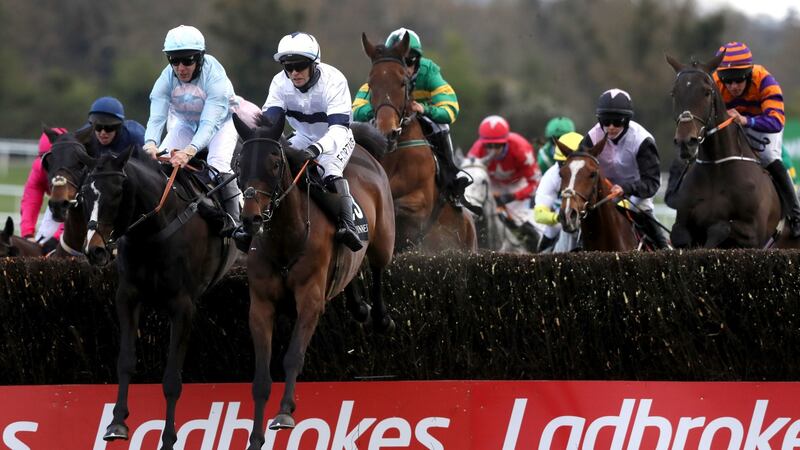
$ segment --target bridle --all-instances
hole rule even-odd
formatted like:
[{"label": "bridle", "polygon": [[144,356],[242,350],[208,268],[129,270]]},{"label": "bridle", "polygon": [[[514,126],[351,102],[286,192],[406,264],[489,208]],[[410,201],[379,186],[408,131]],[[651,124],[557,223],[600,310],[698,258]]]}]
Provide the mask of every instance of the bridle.
[{"label": "bridle", "polygon": [[380,99],[380,103],[374,109],[373,113],[376,118],[381,108],[388,107],[392,109],[399,118],[399,126],[391,131],[391,135],[387,138],[388,144],[388,152],[392,152],[404,146],[398,146],[398,137],[402,134],[403,128],[409,124],[413,118],[414,114],[407,115],[409,101],[411,97],[412,84],[412,80],[407,74],[406,70],[407,66],[403,59],[389,56],[376,59],[372,61],[373,70],[378,63],[390,62],[400,64],[403,69],[403,81],[404,93],[402,109],[397,107],[391,100],[389,93],[387,92],[384,98]]},{"label": "bridle", "polygon": [[[582,210],[578,210],[580,220],[584,220],[590,213],[596,210],[605,203],[614,199],[610,194],[602,199],[597,200],[600,192],[600,186],[601,178],[598,171],[598,175],[592,186],[592,190],[588,195],[584,195],[572,188],[568,187],[561,191],[561,195],[562,201],[568,203],[572,198],[577,197],[584,201],[584,206]],[[567,156],[567,161],[574,157],[585,157],[590,159],[599,166],[600,162],[595,156],[587,152],[581,151],[576,151]]]},{"label": "bridle", "polygon": [[[83,167],[77,171],[69,167],[63,167],[59,168],[55,171],[55,175],[51,178],[50,183],[53,191],[70,185],[74,187],[77,193],[75,198],[67,200],[70,210],[78,207],[81,203],[80,184],[86,175],[87,169],[86,165],[82,165]],[[52,148],[61,147],[78,147],[78,151],[83,151],[83,147],[80,143],[74,142],[57,142],[52,145],[51,150],[48,154],[52,157]]]},{"label": "bridle", "polygon": [[[278,148],[280,155],[280,166],[278,180],[274,185],[271,192],[264,191],[251,186],[247,187],[243,193],[244,200],[251,200],[255,201],[258,207],[260,216],[263,222],[269,224],[273,217],[274,213],[286,197],[297,184],[301,176],[305,173],[308,182],[308,176],[306,169],[310,161],[306,162],[288,187],[284,189],[281,182],[284,178],[289,166],[284,147],[279,141],[269,138],[251,138],[244,142],[242,148],[243,153],[248,145],[257,142],[266,142]],[[269,200],[267,204],[263,206],[256,194],[260,194]],[[256,171],[258,167],[250,167],[251,171]],[[253,166],[257,165],[257,160],[253,159]],[[307,213],[307,222],[310,215],[310,209]],[[310,203],[307,201],[307,208],[310,208]]]},{"label": "bridle", "polygon": [[[105,247],[111,250],[115,247],[117,240],[135,226],[142,222],[142,219],[129,226],[126,226],[125,230],[117,236],[115,236],[115,230],[113,222],[110,227],[111,229],[108,240],[98,231],[98,225],[103,224],[108,224],[107,222],[103,222],[92,220],[90,220],[87,225],[87,230],[94,231],[103,241]],[[127,176],[124,171],[120,170],[121,171],[107,171],[93,172],[89,174],[86,181],[86,185],[90,186],[93,179],[105,177],[121,177],[123,183]]]},{"label": "bridle", "polygon": [[[682,70],[676,74],[675,83],[676,86],[681,75],[691,73],[701,73],[709,83],[712,90],[712,94],[709,98],[708,116],[704,119],[699,117],[689,110],[685,110],[679,114],[676,120],[676,126],[695,121],[699,122],[701,126],[697,136],[690,137],[690,141],[693,140],[697,142],[690,159],[694,159],[698,164],[717,164],[732,160],[741,160],[750,161],[758,163],[757,159],[745,157],[741,155],[728,157],[717,160],[703,160],[697,159],[700,145],[709,137],[715,134],[733,123],[733,118],[729,118],[718,125],[714,125],[719,121],[716,105],[719,94],[715,87],[715,83],[712,77],[706,71],[694,68]],[[708,128],[711,124],[712,128]]]}]

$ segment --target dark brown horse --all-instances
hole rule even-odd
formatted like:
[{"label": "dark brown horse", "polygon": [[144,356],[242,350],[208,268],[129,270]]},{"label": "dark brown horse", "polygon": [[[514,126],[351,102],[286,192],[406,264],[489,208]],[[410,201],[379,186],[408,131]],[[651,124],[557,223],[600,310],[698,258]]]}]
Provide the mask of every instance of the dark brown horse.
[{"label": "dark brown horse", "polygon": [[[672,91],[676,125],[674,141],[682,159],[694,162],[686,172],[676,197],[677,217],[670,237],[675,247],[704,247],[708,248],[763,247],[770,242],[781,218],[781,203],[771,179],[763,168],[739,125],[730,123],[722,97],[712,76],[724,55],[720,54],[707,63],[682,64],[670,56],[665,57],[677,74]],[[776,246],[795,246],[788,236],[788,226],[781,236],[777,236]]]},{"label": "dark brown horse", "polygon": [[446,198],[435,182],[437,162],[415,113],[410,110],[412,81],[407,74],[404,59],[409,50],[409,35],[388,48],[383,45],[373,45],[363,33],[362,42],[365,52],[373,62],[368,81],[371,94],[371,104],[375,112],[375,125],[380,132],[389,139],[389,152],[379,159],[389,178],[395,206],[397,228],[396,249],[401,250],[414,246],[420,249],[434,252],[449,249],[461,249],[471,251],[477,250],[477,238],[472,216],[465,210],[456,209]]},{"label": "dark brown horse", "polygon": [[51,190],[48,205],[54,219],[58,222],[64,222],[64,227],[60,240],[60,244],[51,256],[58,257],[83,257],[87,222],[79,194],[80,188],[88,172],[88,164],[92,163],[95,155],[90,153],[84,145],[87,136],[78,137],[68,132],[61,134],[56,133],[51,129],[45,128],[45,132],[52,142],[51,150],[42,157],[42,167],[46,171]]},{"label": "dark brown horse", "polygon": [[[205,291],[225,274],[232,264],[236,253],[234,245],[216,234],[207,221],[197,214],[196,196],[188,189],[177,183],[167,191],[168,181],[159,164],[148,158],[136,159],[129,156],[136,149],[132,148],[119,156],[108,153],[89,163],[91,170],[80,190],[88,220],[87,253],[90,264],[105,265],[111,260],[111,249],[116,244],[118,252],[115,260],[119,279],[115,301],[120,327],[120,348],[117,369],[119,386],[113,418],[104,435],[104,440],[128,439],[128,389],[136,364],[135,344],[142,305],[150,305],[166,311],[170,321],[170,341],[162,384],[167,407],[161,450],[171,450],[177,439],[175,428],[175,408],[182,389],[181,372],[188,345],[195,303]],[[165,191],[169,193],[160,209],[156,209]]]},{"label": "dark brown horse", "polygon": [[615,205],[616,201],[610,194],[611,183],[602,175],[598,155],[603,151],[606,141],[606,136],[590,149],[586,148],[575,152],[560,142],[555,142],[567,158],[560,170],[561,184],[561,198],[562,226],[564,230],[571,233],[579,230],[584,249],[602,251],[625,251],[634,250],[639,247],[640,241],[632,221]]},{"label": "dark brown horse", "polygon": [[[317,169],[313,165],[301,168],[297,175],[293,174],[291,161],[296,159],[297,151],[289,146],[276,127],[249,128],[234,115],[235,125],[244,142],[240,160],[239,180],[244,192],[245,202],[242,220],[254,235],[252,247],[248,255],[248,277],[251,298],[249,320],[255,351],[255,372],[252,391],[255,409],[249,450],[259,450],[264,442],[264,408],[270,394],[272,382],[270,371],[271,347],[276,311],[280,304],[294,302],[297,318],[283,363],[286,376],[285,387],[279,411],[270,425],[271,429],[293,428],[295,424],[292,414],[295,409],[294,391],[297,378],[302,369],[306,350],[327,302],[347,287],[348,307],[358,320],[367,320],[367,307],[352,294],[353,287],[350,283],[367,257],[372,275],[371,295],[372,301],[371,316],[374,328],[379,331],[389,331],[395,326],[382,301],[381,292],[382,272],[392,260],[395,237],[393,205],[387,177],[380,164],[360,145],[365,142],[354,129],[357,144],[344,173],[356,202],[355,217],[367,219],[362,229],[368,233],[367,246],[353,253],[341,244],[334,242],[335,224],[317,203],[309,198],[309,186],[305,192],[297,186],[298,182],[308,183],[309,171]],[[372,143],[385,145],[383,138],[378,136]]]},{"label": "dark brown horse", "polygon": [[9,257],[30,257],[43,256],[41,247],[37,244],[14,234],[14,225],[12,217],[8,217],[6,221],[4,229],[0,233],[0,258]]}]

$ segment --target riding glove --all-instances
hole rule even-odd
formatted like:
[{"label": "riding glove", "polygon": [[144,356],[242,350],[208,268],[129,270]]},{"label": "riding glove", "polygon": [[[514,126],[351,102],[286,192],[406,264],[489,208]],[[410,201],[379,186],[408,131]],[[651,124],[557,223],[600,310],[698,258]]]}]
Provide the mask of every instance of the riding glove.
[{"label": "riding glove", "polygon": [[143,149],[151,158],[156,159],[157,159],[158,148],[153,141],[149,141],[144,144]]},{"label": "riding glove", "polygon": [[321,152],[318,145],[312,144],[301,151],[302,161],[307,161],[312,160],[318,157]]},{"label": "riding glove", "polygon": [[496,197],[496,201],[498,205],[504,205],[508,203],[510,203],[516,200],[516,198],[514,194],[510,193],[503,193],[505,194],[501,194]]}]

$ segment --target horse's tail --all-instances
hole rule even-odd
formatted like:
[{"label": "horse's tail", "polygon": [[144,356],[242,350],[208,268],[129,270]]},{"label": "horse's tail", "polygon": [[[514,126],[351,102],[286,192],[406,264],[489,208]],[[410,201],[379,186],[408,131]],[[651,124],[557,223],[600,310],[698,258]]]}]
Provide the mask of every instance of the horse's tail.
[{"label": "horse's tail", "polygon": [[350,125],[355,141],[367,150],[371,155],[377,159],[381,159],[387,152],[388,144],[386,137],[381,134],[376,128],[365,122],[353,122]]}]

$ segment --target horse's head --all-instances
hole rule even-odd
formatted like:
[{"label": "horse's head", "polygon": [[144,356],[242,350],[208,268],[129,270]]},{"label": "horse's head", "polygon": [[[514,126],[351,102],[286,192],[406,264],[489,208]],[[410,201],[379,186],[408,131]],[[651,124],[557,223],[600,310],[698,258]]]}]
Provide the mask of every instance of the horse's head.
[{"label": "horse's head", "polygon": [[724,52],[705,64],[694,60],[691,64],[683,64],[666,54],[666,60],[673,68],[677,74],[671,94],[676,123],[674,142],[682,159],[692,159],[696,157],[700,145],[706,137],[707,133],[713,129],[721,121],[720,117],[726,118],[725,107],[712,76],[724,56]]},{"label": "horse's head", "polygon": [[59,135],[53,129],[45,128],[45,132],[53,143],[50,151],[42,156],[42,167],[46,171],[51,188],[51,193],[48,205],[56,221],[64,222],[68,208],[78,207],[79,202],[78,193],[88,171],[88,167],[92,162],[92,158],[87,152],[82,142],[74,134],[67,132]]},{"label": "horse's head", "polygon": [[600,186],[600,164],[597,157],[602,152],[608,136],[605,136],[591,148],[584,148],[574,151],[560,141],[555,141],[559,148],[567,158],[560,170],[561,183],[560,187],[561,197],[561,222],[564,229],[569,232],[575,232],[580,228],[581,220],[587,216],[599,200]]},{"label": "horse's head", "polygon": [[117,156],[107,153],[96,160],[92,159],[90,165],[92,169],[87,176],[84,184],[81,189],[84,205],[85,214],[88,219],[86,246],[85,252],[91,264],[101,266],[108,264],[111,260],[111,253],[114,243],[127,230],[123,229],[132,215],[131,205],[127,203],[125,192],[128,183],[125,167],[135,147],[131,146],[128,150]]},{"label": "horse's head", "polygon": [[370,42],[365,33],[362,33],[362,44],[365,52],[371,60],[372,64],[368,79],[372,106],[375,118],[375,124],[379,131],[386,136],[390,142],[395,142],[402,130],[403,122],[410,110],[409,105],[411,101],[412,79],[407,70],[405,59],[409,52],[410,37],[407,32],[402,39],[387,47],[381,44],[375,45]]},{"label": "horse's head", "polygon": [[14,226],[12,218],[8,216],[4,229],[0,233],[0,258],[5,257],[13,257],[19,255],[19,249],[12,245],[11,238],[14,232]]},{"label": "horse's head", "polygon": [[250,128],[234,113],[233,118],[237,131],[244,142],[238,161],[238,184],[243,191],[244,205],[241,216],[244,227],[253,235],[261,231],[264,221],[268,221],[286,190],[290,173],[288,154],[297,151],[288,147],[288,143],[282,136],[282,129],[265,122],[263,117],[257,121],[257,128]]},{"label": "horse's head", "polygon": [[464,197],[472,204],[481,206],[486,211],[487,203],[492,203],[493,199],[491,192],[491,184],[487,168],[488,161],[492,155],[483,158],[471,157],[464,158],[460,168],[469,175],[473,183],[466,187],[464,193]]}]

